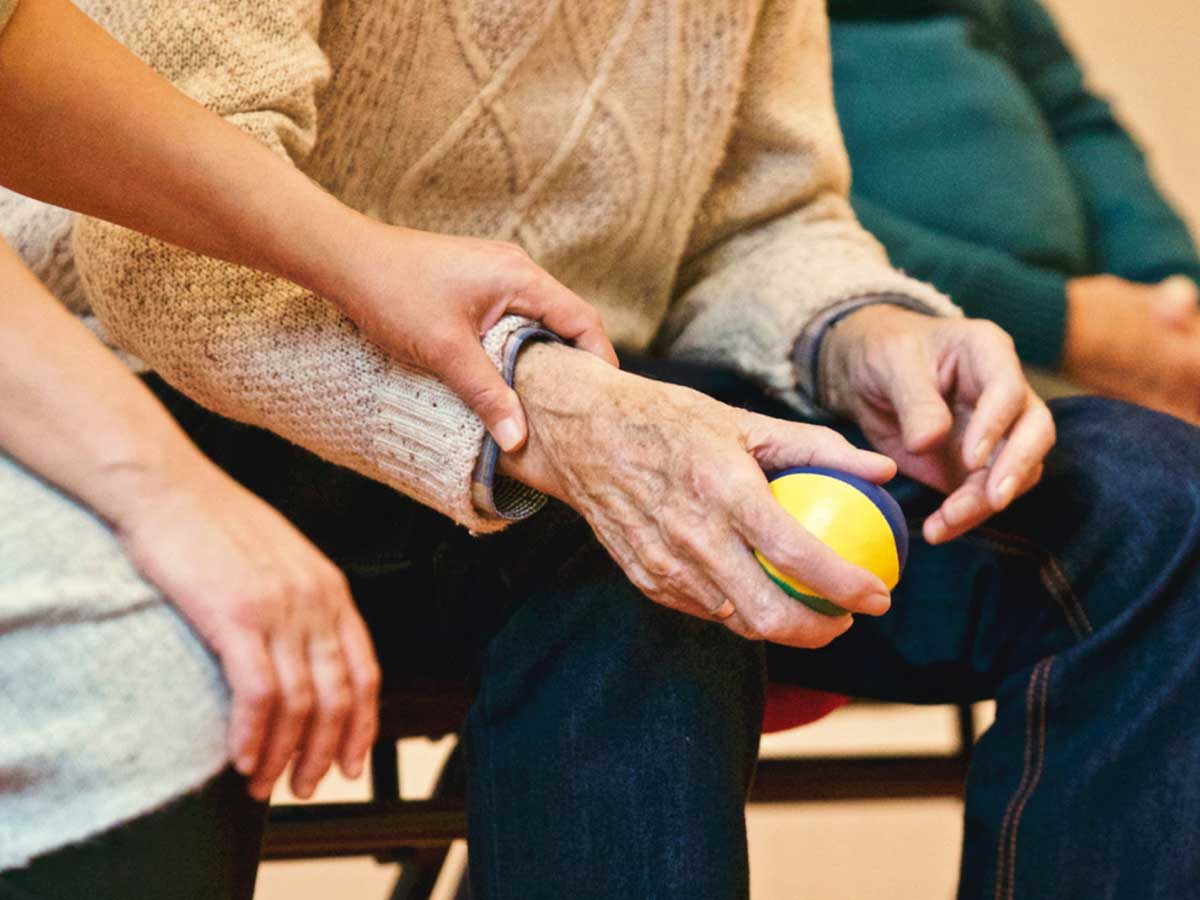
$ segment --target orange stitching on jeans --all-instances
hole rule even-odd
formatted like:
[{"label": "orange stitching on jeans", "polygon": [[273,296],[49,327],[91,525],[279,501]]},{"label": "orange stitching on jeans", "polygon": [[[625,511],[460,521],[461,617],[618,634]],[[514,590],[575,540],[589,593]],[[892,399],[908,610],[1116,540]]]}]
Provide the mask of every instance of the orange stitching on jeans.
[{"label": "orange stitching on jeans", "polygon": [[1026,539],[990,528],[980,527],[976,531],[993,549],[1013,555],[1022,555],[1037,561],[1040,579],[1048,592],[1058,605],[1077,639],[1081,639],[1093,633],[1094,629],[1064,570],[1056,557]]},{"label": "orange stitching on jeans", "polygon": [[[995,900],[1013,900],[1015,889],[1015,861],[1020,820],[1028,801],[1039,783],[1044,767],[1047,724],[1048,688],[1054,657],[1042,661],[1036,666],[1027,689],[1025,770],[1022,779],[1006,813],[1001,833],[997,864]],[[1037,708],[1037,753],[1031,753],[1034,727],[1034,704]]]},{"label": "orange stitching on jeans", "polygon": [[1044,768],[1047,726],[1048,690],[1053,657],[1046,661],[1041,686],[1041,695],[1039,699],[1039,733],[1037,759],[1037,766],[1033,778],[1026,794],[1017,810],[1010,835],[1011,846],[1008,859],[1008,888],[1005,900],[1013,900],[1015,888],[1015,861],[1020,821],[1025,807],[1037,786]]},{"label": "orange stitching on jeans", "polygon": [[1023,792],[1031,771],[1033,726],[1033,714],[1035,687],[1042,663],[1039,663],[1035,668],[1027,687],[1026,696],[1026,733],[1024,764],[1021,778],[1006,811],[1002,824],[997,851],[997,860],[995,894],[995,900],[1002,900],[1002,875],[1007,849],[1007,837],[1010,821],[1015,811],[1017,801]]}]

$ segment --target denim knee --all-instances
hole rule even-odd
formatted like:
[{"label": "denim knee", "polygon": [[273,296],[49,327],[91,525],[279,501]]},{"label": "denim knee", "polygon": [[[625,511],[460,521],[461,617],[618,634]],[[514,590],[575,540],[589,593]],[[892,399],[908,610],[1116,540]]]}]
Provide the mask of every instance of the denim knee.
[{"label": "denim knee", "polygon": [[1196,591],[1185,589],[1182,581],[1200,544],[1200,430],[1176,418],[1118,401],[1099,398],[1077,398],[1051,403],[1058,429],[1058,443],[1047,459],[1044,480],[1018,517],[1019,523],[1060,560],[1077,595],[1090,595],[1093,608],[1111,599],[1115,614],[1135,596],[1143,603],[1195,603]]}]

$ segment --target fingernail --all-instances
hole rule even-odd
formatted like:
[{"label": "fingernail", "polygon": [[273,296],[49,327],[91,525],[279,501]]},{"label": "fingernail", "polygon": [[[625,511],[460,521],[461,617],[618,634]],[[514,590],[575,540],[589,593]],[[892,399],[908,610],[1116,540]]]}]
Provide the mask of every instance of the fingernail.
[{"label": "fingernail", "polygon": [[495,427],[493,435],[497,443],[504,452],[510,452],[518,446],[521,440],[521,431],[515,419],[510,417],[501,420]]},{"label": "fingernail", "polygon": [[978,468],[982,468],[987,462],[991,452],[991,443],[989,439],[982,439],[976,446],[973,454],[972,465]]},{"label": "fingernail", "polygon": [[362,773],[363,769],[363,765],[361,761],[352,761],[344,768],[344,774],[350,779],[357,779]]},{"label": "fingernail", "polygon": [[254,757],[248,754],[239,757],[235,763],[235,767],[238,772],[243,775],[250,775],[254,769],[256,761]]},{"label": "fingernail", "polygon": [[891,599],[890,594],[883,593],[873,594],[870,600],[873,609],[877,610],[879,614],[883,614],[889,610],[891,605]]},{"label": "fingernail", "polygon": [[1016,476],[1008,475],[1001,481],[997,491],[999,501],[1002,507],[1007,507],[1015,495],[1016,487]]},{"label": "fingernail", "polygon": [[946,533],[946,527],[938,520],[929,519],[924,526],[924,535],[928,543],[933,544],[939,543],[943,538]]}]

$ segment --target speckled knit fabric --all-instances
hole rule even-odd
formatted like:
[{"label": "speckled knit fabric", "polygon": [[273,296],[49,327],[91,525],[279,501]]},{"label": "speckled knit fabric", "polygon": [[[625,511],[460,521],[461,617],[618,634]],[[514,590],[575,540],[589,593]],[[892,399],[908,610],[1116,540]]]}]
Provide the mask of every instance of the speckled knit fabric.
[{"label": "speckled knit fabric", "polygon": [[[102,0],[79,4],[189,93],[277,150],[350,205],[381,219],[426,229],[518,241],[551,272],[600,308],[615,341],[735,368],[799,404],[790,350],[806,322],[831,304],[866,294],[904,294],[946,314],[954,310],[938,293],[891,270],[880,246],[857,226],[845,200],[849,173],[832,106],[825,16],[821,0],[487,0]],[[329,458],[393,486],[479,531],[500,527],[471,504],[471,473],[484,436],[478,419],[436,382],[387,359],[329,304],[281,280],[203,258],[99,221],[81,221],[74,246],[88,299],[113,338],[187,393],[224,415],[267,427]],[[505,320],[488,342],[500,352],[517,324]]]}]

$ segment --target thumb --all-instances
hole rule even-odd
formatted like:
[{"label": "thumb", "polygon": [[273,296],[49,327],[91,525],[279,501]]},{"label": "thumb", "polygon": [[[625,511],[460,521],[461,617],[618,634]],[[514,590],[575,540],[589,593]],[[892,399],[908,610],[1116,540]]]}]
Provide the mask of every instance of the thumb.
[{"label": "thumb", "polygon": [[926,452],[944,440],[953,426],[953,417],[932,376],[926,377],[922,369],[915,366],[894,372],[890,387],[890,397],[901,429],[904,446],[909,453],[919,454]]},{"label": "thumb", "polygon": [[1154,288],[1153,307],[1154,312],[1161,322],[1171,327],[1179,329],[1185,328],[1192,320],[1200,303],[1200,291],[1192,280],[1184,276],[1174,276],[1165,280]]},{"label": "thumb", "polygon": [[463,349],[434,374],[456,393],[480,418],[503,452],[513,452],[525,442],[527,435],[527,423],[517,394],[506,382],[477,339],[467,338],[460,345]]}]

